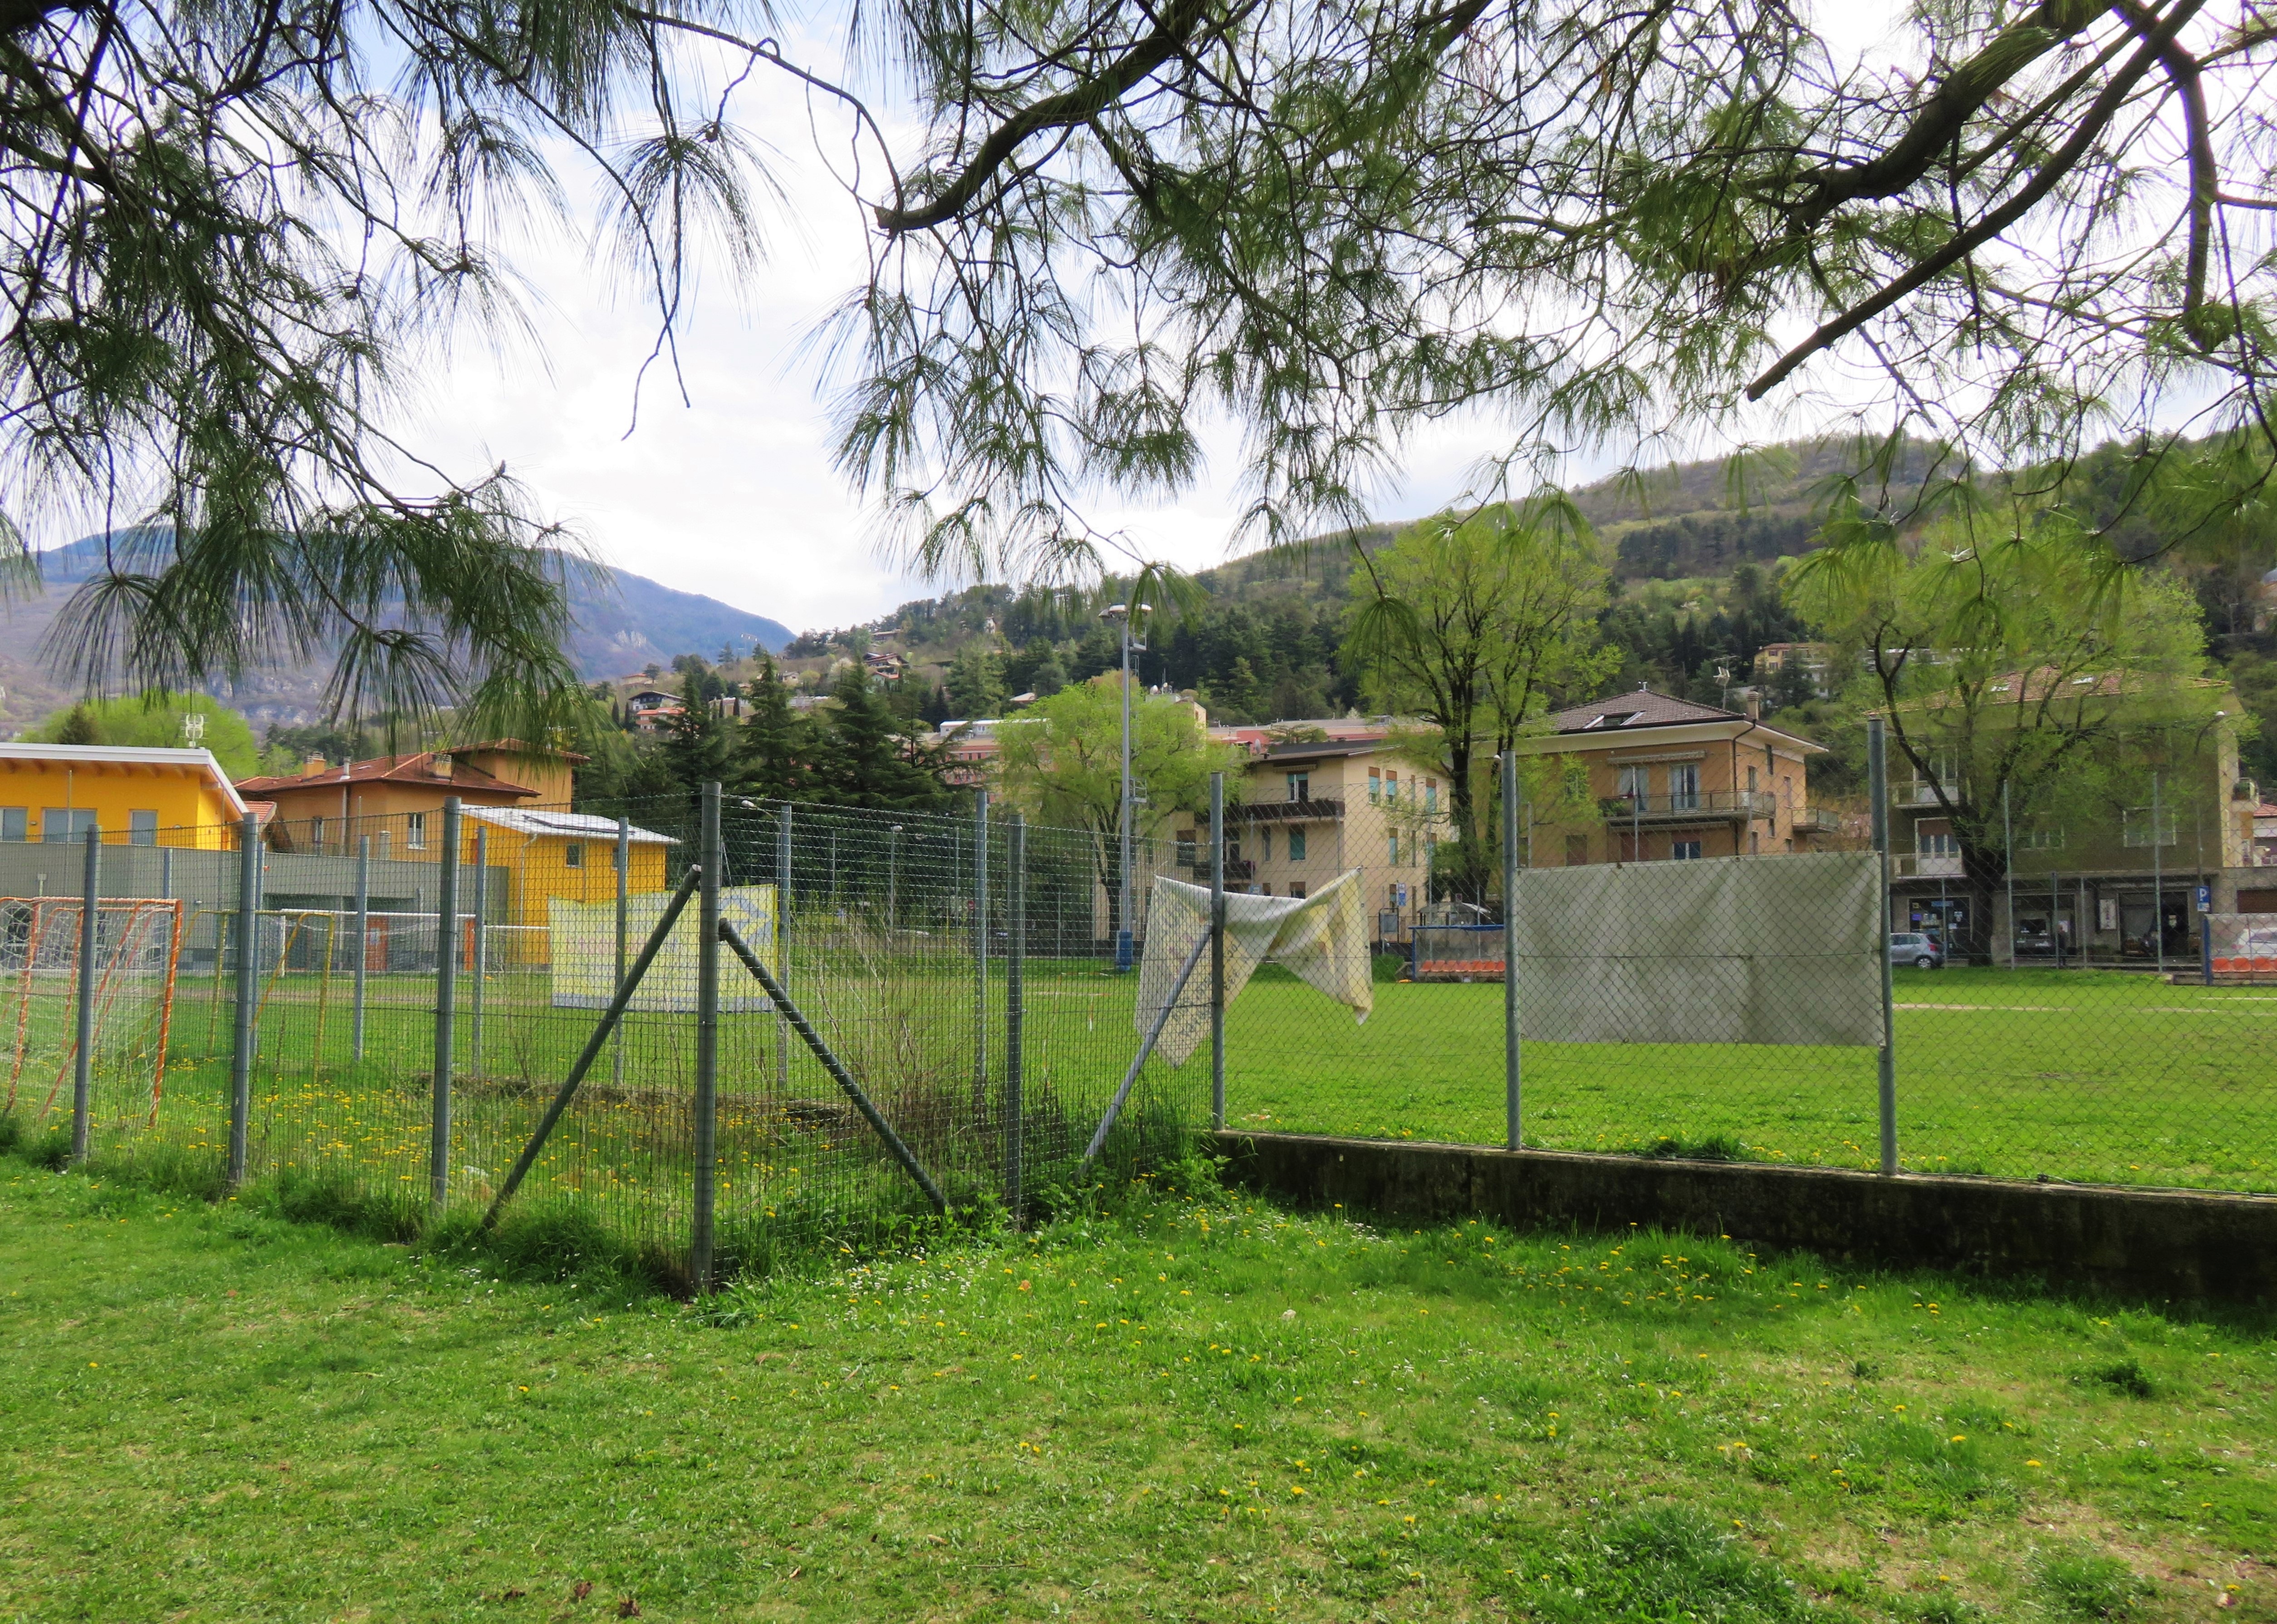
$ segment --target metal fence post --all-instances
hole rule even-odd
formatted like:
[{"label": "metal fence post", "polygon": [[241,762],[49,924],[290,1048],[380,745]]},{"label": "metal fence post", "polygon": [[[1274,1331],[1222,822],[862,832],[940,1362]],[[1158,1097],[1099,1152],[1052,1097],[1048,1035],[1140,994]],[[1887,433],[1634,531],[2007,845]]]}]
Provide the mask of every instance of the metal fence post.
[{"label": "metal fence post", "polygon": [[98,828],[91,826],[86,831],[76,998],[76,1036],[71,1154],[74,1163],[86,1160],[89,1148],[96,959],[99,952],[100,836]]},{"label": "metal fence post", "polygon": [[1005,1128],[1005,1205],[1013,1223],[1021,1223],[1024,1214],[1024,982],[1025,937],[1025,824],[1021,814],[1014,813],[1008,834],[1009,911],[1008,939],[1004,1089]]},{"label": "metal fence post", "polygon": [[436,1014],[430,1097],[430,1203],[438,1211],[447,1200],[450,1155],[457,946],[456,930],[461,808],[460,798],[452,795],[445,800],[438,877]]},{"label": "metal fence post", "polygon": [[487,827],[478,822],[474,835],[474,882],[471,908],[472,955],[470,996],[470,1074],[479,1078],[484,1073],[485,985],[488,966],[487,942],[487,906],[489,882],[487,854]]},{"label": "metal fence post", "polygon": [[1210,1024],[1212,1051],[1212,1128],[1222,1130],[1226,1123],[1224,928],[1226,920],[1224,878],[1224,774],[1215,770],[1210,777],[1209,826],[1211,892],[1211,934]]},{"label": "metal fence post", "polygon": [[717,1075],[719,1027],[719,939],[721,854],[720,783],[709,782],[703,786],[701,809],[697,1009],[693,1140],[690,1270],[696,1290],[701,1294],[712,1289],[716,1159]]},{"label": "metal fence post", "polygon": [[1891,878],[1886,753],[1884,717],[1875,714],[1868,718],[1870,791],[1872,810],[1872,839],[1880,872],[1878,927],[1875,934],[1875,950],[1878,957],[1884,1027],[1877,1060],[1880,1172],[1893,1175],[1898,1170],[1892,980],[1889,952]]},{"label": "metal fence post", "polygon": [[976,1127],[986,1121],[987,1074],[988,894],[989,793],[983,788],[977,791],[974,825],[974,916],[973,945],[975,966],[973,1116]]},{"label": "metal fence post", "polygon": [[2154,879],[2153,934],[2157,972],[2163,977],[2166,972],[2163,910],[2163,872],[2160,824],[2160,776],[2154,771],[2151,783],[2151,839]]},{"label": "metal fence post", "polygon": [[1507,1149],[1514,1152],[1522,1149],[1522,1058],[1517,948],[1517,883],[1519,833],[1516,751],[1505,748],[1502,759],[1503,841],[1502,865],[1504,932],[1504,1011],[1505,1028],[1505,1105]]},{"label": "metal fence post", "polygon": [[[781,803],[777,823],[776,879],[776,974],[787,989],[788,985],[789,932],[793,892],[793,804],[787,800]],[[779,1095],[787,1096],[789,1085],[789,1055],[793,1033],[787,1015],[778,1009],[776,1027],[776,1067]]]},{"label": "metal fence post", "polygon": [[233,1188],[242,1184],[247,1173],[250,1072],[254,1049],[257,979],[254,946],[256,935],[260,838],[256,818],[248,812],[240,823],[238,942],[226,1180]]},{"label": "metal fence post", "polygon": [[[615,846],[615,974],[613,984],[622,985],[628,965],[629,930],[628,902],[628,877],[630,853],[629,824],[628,817],[618,816]],[[613,1054],[613,1082],[621,1086],[624,1076],[623,1028],[621,1021],[612,1035]]]},{"label": "metal fence post", "polygon": [[[2007,936],[2007,954],[2012,970],[2017,969],[2017,931],[2014,910],[2014,865],[2009,781],[2005,777],[2001,782],[2004,839],[2004,875],[2007,915],[2004,927]],[[2050,923],[2052,942],[2054,935],[2056,921],[2052,914]]]},{"label": "metal fence post", "polygon": [[354,904],[352,975],[353,979],[352,1058],[358,1062],[364,1059],[366,1031],[366,1009],[369,947],[369,914],[370,868],[370,836],[359,836]]}]

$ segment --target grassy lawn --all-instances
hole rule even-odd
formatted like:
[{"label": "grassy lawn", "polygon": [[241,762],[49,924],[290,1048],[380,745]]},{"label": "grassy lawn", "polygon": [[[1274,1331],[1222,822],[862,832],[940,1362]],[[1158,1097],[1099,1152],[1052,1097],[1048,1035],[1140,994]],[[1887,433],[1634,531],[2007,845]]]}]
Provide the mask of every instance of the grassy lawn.
[{"label": "grassy lawn", "polygon": [[2277,1620],[2277,1346],[2269,1327],[1839,1270],[1702,1239],[1513,1236],[1477,1224],[1422,1233],[1167,1196],[1102,1217],[742,1287],[704,1312],[586,1280],[514,1284],[468,1256],[422,1256],[229,1207],[179,1203],[0,1161],[0,1415],[9,1515],[0,1529],[0,1617],[12,1620],[476,1619],[1128,1619]]},{"label": "grassy lawn", "polygon": [[[1909,1170],[2260,1190],[2277,1189],[2277,989],[2174,987],[2147,975],[2093,972],[1896,971],[1896,1044],[1900,1159]],[[1229,1111],[1238,1126],[1495,1144],[1504,1138],[1502,988],[1438,983],[1379,987],[1375,1013],[1359,1027],[1305,989],[1287,983],[1254,985],[1229,1013]],[[1752,1157],[1854,1166],[1877,1165],[1876,1059],[1871,1051],[1793,1047],[1530,1043],[1523,1051],[1527,1142],[1557,1150],[1648,1150],[1664,1138]]]}]

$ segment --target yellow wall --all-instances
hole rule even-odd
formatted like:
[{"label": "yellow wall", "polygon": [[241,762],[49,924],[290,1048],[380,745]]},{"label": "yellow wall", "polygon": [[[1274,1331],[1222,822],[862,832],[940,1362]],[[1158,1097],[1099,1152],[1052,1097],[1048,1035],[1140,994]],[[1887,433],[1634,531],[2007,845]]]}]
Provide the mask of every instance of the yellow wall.
[{"label": "yellow wall", "polygon": [[129,839],[133,810],[156,813],[158,845],[202,849],[233,848],[236,812],[218,785],[195,767],[11,758],[0,746],[0,807],[26,808],[26,838],[34,843],[43,839],[43,814],[50,808],[94,809],[104,844],[126,844]]},{"label": "yellow wall", "polygon": [[[553,899],[593,902],[610,900],[615,894],[613,834],[575,840],[556,835],[530,835],[466,819],[462,823],[462,863],[475,862],[477,829],[487,829],[487,861],[492,869],[505,868],[510,874],[507,914],[493,922],[544,929],[549,923],[548,902]],[[636,840],[631,844],[627,890],[635,893],[666,890],[666,845]],[[573,868],[566,862],[568,846],[582,846],[583,866]]]}]

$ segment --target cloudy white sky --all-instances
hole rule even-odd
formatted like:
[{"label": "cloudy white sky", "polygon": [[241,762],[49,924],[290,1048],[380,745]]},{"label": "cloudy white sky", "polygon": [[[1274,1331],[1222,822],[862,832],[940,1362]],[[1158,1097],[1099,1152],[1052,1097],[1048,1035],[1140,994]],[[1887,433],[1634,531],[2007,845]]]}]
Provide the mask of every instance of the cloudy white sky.
[{"label": "cloudy white sky", "polygon": [[[647,311],[608,295],[608,278],[571,246],[527,257],[537,342],[501,359],[477,349],[461,357],[431,392],[413,439],[429,454],[461,474],[486,461],[504,461],[521,474],[547,512],[577,524],[599,558],[680,588],[708,594],[799,628],[864,621],[938,588],[901,574],[875,553],[865,505],[830,463],[830,416],[819,360],[807,342],[826,315],[863,277],[861,224],[805,148],[785,140],[783,169],[803,229],[776,231],[770,262],[742,294],[717,276],[702,284],[682,338],[681,389],[662,368],[651,369],[634,427],[635,382],[656,334]],[[1093,522],[1123,532],[1141,555],[1201,568],[1224,558],[1238,507],[1233,443],[1229,437],[1195,489],[1170,507],[1093,510]],[[1379,510],[1390,517],[1427,512],[1459,496],[1475,463],[1503,443],[1488,424],[1450,425],[1422,444]]]},{"label": "cloudy white sky", "polygon": [[[540,246],[516,258],[534,292],[535,345],[500,360],[475,352],[434,382],[412,438],[460,475],[501,460],[522,475],[546,512],[578,525],[599,558],[682,588],[705,593],[800,628],[867,620],[935,588],[902,575],[875,554],[863,504],[831,467],[829,419],[818,360],[804,349],[819,320],[862,278],[864,221],[817,151],[808,101],[786,78],[760,67],[735,104],[745,131],[773,146],[787,201],[774,215],[770,262],[742,287],[716,275],[703,283],[689,311],[680,347],[686,404],[668,375],[651,372],[633,432],[635,381],[654,337],[653,319],[635,300],[608,296],[613,278],[571,244]],[[1121,530],[1141,555],[1200,568],[1226,558],[1238,505],[1235,446],[1229,436],[1193,489],[1170,506],[1090,513],[1093,523]],[[1464,495],[1481,459],[1506,448],[1492,422],[1480,419],[1443,424],[1413,445],[1396,483],[1380,494],[1379,518],[1428,512]],[[1854,50],[1887,37],[1889,9],[1869,3],[1832,19]],[[837,55],[830,39],[785,34],[785,54],[829,71]],[[1573,476],[1618,465],[1626,447],[1576,461]],[[922,144],[888,118],[888,129],[905,155]]]}]

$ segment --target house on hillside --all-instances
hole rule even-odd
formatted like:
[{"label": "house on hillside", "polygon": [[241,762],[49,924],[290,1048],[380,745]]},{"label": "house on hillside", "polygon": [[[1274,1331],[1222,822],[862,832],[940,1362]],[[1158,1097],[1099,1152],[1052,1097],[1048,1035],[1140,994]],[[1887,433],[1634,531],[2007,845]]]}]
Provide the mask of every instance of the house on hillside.
[{"label": "house on hillside", "polygon": [[1573,763],[1585,794],[1562,809],[1534,808],[1542,819],[1530,827],[1531,864],[1542,867],[1794,853],[1848,842],[1841,818],[1811,805],[1805,763],[1825,747],[1751,715],[1639,689],[1568,709],[1550,717],[1550,732],[1519,741],[1519,755]]}]

